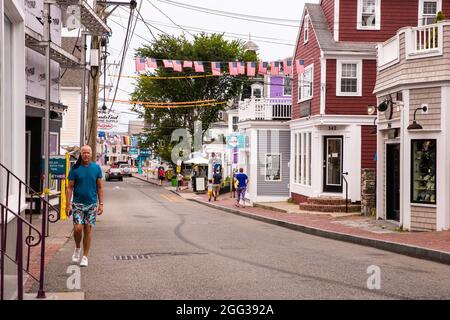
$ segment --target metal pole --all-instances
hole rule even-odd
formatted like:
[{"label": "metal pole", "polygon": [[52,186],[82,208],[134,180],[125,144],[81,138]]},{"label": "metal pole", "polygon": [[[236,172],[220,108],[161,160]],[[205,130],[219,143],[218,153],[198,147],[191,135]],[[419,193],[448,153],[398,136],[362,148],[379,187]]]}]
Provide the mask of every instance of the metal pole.
[{"label": "metal pole", "polygon": [[86,96],[86,44],[86,34],[83,29],[82,33],[81,54],[82,76],[81,98],[80,113],[80,149],[81,151],[81,147],[85,144],[85,110],[86,104],[85,100]]},{"label": "metal pole", "polygon": [[50,64],[50,46],[51,42],[50,29],[51,20],[50,11],[50,3],[44,3],[44,38],[47,43],[45,50],[46,55],[46,67],[45,71],[46,77],[46,90],[45,94],[46,98],[44,138],[44,196],[46,201],[44,204],[44,208],[42,218],[42,237],[41,248],[40,283],[37,298],[45,298],[45,293],[43,288],[44,278],[45,245],[45,239],[47,224],[48,203],[49,177],[49,146],[50,124],[50,103],[51,99]]}]

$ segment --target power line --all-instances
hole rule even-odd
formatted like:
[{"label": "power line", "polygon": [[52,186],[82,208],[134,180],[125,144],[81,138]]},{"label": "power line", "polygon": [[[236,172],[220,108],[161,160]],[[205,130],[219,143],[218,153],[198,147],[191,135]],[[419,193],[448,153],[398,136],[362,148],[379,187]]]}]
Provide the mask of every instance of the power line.
[{"label": "power line", "polygon": [[146,1],[156,9],[168,19],[175,25],[176,25],[182,29],[187,33],[193,37],[195,36],[190,33],[190,32],[179,25],[166,14],[160,9],[156,6],[149,0]]},{"label": "power line", "polygon": [[128,43],[128,38],[130,31],[130,27],[132,22],[134,9],[132,9],[131,8],[129,17],[128,22],[127,30],[124,43],[123,54],[121,60],[119,72],[119,75],[115,89],[113,100],[109,109],[110,112],[114,104],[114,101],[116,98],[117,93],[119,84],[120,82],[120,77],[122,73],[124,61],[125,59],[127,48],[126,44]]},{"label": "power line", "polygon": [[[209,29],[197,27],[182,25],[181,26],[183,27],[190,30],[197,31],[207,31],[217,33],[221,33],[235,35],[243,36],[247,37],[248,35],[246,34],[223,31]],[[269,40],[290,41],[292,41],[291,40],[268,37],[255,35],[251,35],[252,38],[265,39]],[[166,23],[160,21],[150,20],[145,20],[146,22],[151,23],[156,25],[160,25],[168,27],[174,28],[173,26]]]},{"label": "power line", "polygon": [[[188,30],[199,32],[203,32],[207,34],[215,34],[219,33],[224,34],[225,37],[236,39],[247,40],[241,37],[234,36],[232,35],[244,36],[248,36],[244,34],[228,32],[215,30],[205,29],[180,25],[174,26],[166,24],[161,22],[157,22],[148,20],[144,20],[141,15],[140,20],[146,24],[150,24],[150,26],[167,34],[167,33],[161,30],[156,28],[153,24],[160,25],[170,28],[180,29],[185,31]],[[256,36],[252,35],[253,38],[258,38],[258,42],[261,42],[275,44],[290,46],[294,47],[294,44],[280,42],[263,40],[261,39],[278,40],[277,38],[273,38],[260,36]],[[281,41],[290,41],[284,39]]]},{"label": "power line", "polygon": [[190,4],[181,3],[176,1],[166,0],[159,0],[157,1],[162,2],[171,5],[179,6],[183,6],[189,8],[194,8],[208,11],[216,13],[226,14],[238,17],[250,18],[263,20],[276,21],[281,21],[294,23],[298,23],[301,21],[292,19],[277,18],[252,15],[244,14],[233,12],[224,11],[220,10],[212,9],[204,7],[197,6]]},{"label": "power line", "polygon": [[[199,7],[194,8],[193,6],[187,5],[181,3],[170,1],[171,2],[164,0],[158,0],[158,1],[182,8],[205,13],[218,16],[222,16],[240,20],[244,20],[254,22],[265,24],[277,25],[282,26],[296,28],[300,27],[297,25],[292,25],[273,22],[265,21],[241,17],[237,17],[229,14],[223,13],[216,13],[208,11]],[[260,17],[263,18],[265,17]]]}]

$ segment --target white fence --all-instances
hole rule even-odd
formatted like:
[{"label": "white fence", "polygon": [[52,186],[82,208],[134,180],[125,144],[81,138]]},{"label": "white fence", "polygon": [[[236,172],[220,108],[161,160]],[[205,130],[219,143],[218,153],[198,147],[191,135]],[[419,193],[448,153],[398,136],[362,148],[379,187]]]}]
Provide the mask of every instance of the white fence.
[{"label": "white fence", "polygon": [[400,43],[401,35],[403,32],[405,36],[404,50],[405,48],[405,58],[408,60],[442,55],[443,51],[444,25],[449,25],[449,21],[445,21],[435,24],[417,27],[410,27],[401,29],[396,35],[385,42],[378,45],[378,66],[379,70],[386,68],[400,61],[400,54],[403,44]]},{"label": "white fence", "polygon": [[252,120],[287,120],[291,119],[292,105],[292,100],[289,98],[253,98],[251,99],[246,99],[243,101],[239,102],[239,121]]}]

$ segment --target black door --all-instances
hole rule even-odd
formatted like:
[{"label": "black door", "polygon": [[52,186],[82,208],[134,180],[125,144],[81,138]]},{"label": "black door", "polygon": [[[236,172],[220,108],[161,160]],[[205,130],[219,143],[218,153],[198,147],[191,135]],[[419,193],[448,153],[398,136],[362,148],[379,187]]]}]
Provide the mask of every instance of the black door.
[{"label": "black door", "polygon": [[386,219],[399,221],[400,217],[400,144],[387,144],[386,147]]},{"label": "black door", "polygon": [[324,136],[324,143],[323,176],[323,190],[326,192],[342,192],[342,183],[343,151],[343,136]]}]

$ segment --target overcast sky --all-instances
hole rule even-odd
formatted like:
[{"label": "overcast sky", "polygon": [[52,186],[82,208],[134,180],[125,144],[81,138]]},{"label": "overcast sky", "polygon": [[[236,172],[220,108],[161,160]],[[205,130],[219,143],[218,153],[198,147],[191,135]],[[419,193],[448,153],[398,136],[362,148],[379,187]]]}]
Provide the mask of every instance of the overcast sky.
[{"label": "overcast sky", "polygon": [[[185,5],[189,5],[242,14],[292,20],[297,22],[272,21],[272,22],[297,26],[293,27],[261,23],[208,14],[174,6],[157,0],[138,0],[138,7],[142,1],[141,13],[146,20],[150,20],[154,26],[169,34],[180,35],[183,31],[149,3],[152,3],[173,20],[177,24],[187,28],[196,28],[211,32],[219,32],[234,33],[229,36],[239,37],[247,41],[250,33],[252,39],[259,47],[259,54],[261,59],[269,61],[276,60],[292,56],[298,31],[298,27],[305,2],[318,3],[320,0],[281,0],[277,1],[257,0],[173,0]],[[109,51],[111,55],[108,62],[120,61],[120,52],[125,36],[125,29],[119,25],[126,27],[128,16],[128,9],[117,9],[108,20],[108,24],[112,29]],[[123,75],[134,75],[134,56],[136,49],[147,43],[144,39],[153,40],[148,29],[142,22],[138,21],[133,38],[127,52],[127,58],[124,65]],[[128,93],[133,91],[134,79],[121,78],[119,88],[116,99],[129,100]],[[123,113],[120,118],[121,130],[126,131],[128,120],[136,117]],[[130,106],[115,104],[113,109],[119,112],[127,112]],[[155,35],[161,33],[159,30],[151,29]],[[114,86],[118,78],[111,77],[108,81],[114,80]],[[114,92],[110,91],[109,96],[112,100]],[[193,34],[199,31],[187,30]],[[192,39],[191,35],[187,35],[188,39]],[[231,40],[235,38],[225,37]]]}]

